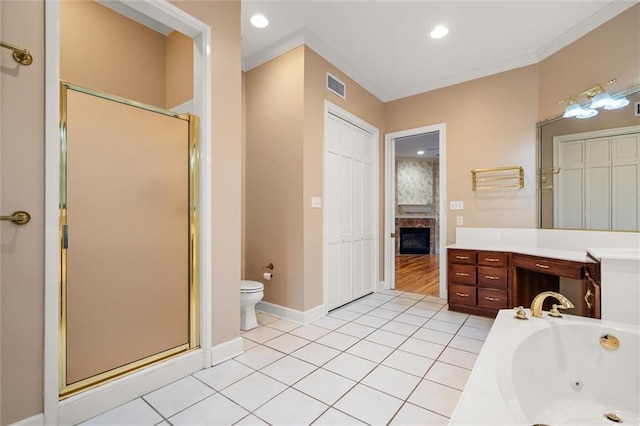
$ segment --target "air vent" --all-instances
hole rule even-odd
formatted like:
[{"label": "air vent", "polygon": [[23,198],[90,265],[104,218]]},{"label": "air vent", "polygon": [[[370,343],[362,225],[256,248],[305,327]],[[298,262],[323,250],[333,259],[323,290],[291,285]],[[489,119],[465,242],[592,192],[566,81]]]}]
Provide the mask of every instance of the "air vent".
[{"label": "air vent", "polygon": [[329,73],[327,73],[327,89],[342,98],[346,100],[346,87],[344,83]]}]

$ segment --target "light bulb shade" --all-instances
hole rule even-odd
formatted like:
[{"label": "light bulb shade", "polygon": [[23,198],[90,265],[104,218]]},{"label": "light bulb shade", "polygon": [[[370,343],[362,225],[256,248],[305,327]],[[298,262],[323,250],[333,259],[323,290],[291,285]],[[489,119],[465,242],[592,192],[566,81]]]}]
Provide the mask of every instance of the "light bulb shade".
[{"label": "light bulb shade", "polygon": [[592,109],[603,107],[613,101],[609,94],[605,92],[603,92],[596,95],[592,98],[592,101],[590,107]]},{"label": "light bulb shade", "polygon": [[583,108],[578,104],[576,103],[571,103],[566,107],[565,112],[563,116],[565,118],[575,117],[580,114],[584,112]]},{"label": "light bulb shade", "polygon": [[580,119],[584,119],[592,117],[598,114],[598,112],[597,110],[592,108],[587,108],[589,109],[583,109],[582,113],[576,115],[576,118]]},{"label": "light bulb shade", "polygon": [[625,97],[624,97],[617,99],[613,100],[606,105],[605,104],[604,109],[609,110],[613,110],[617,109],[622,108],[628,105],[631,102]]}]

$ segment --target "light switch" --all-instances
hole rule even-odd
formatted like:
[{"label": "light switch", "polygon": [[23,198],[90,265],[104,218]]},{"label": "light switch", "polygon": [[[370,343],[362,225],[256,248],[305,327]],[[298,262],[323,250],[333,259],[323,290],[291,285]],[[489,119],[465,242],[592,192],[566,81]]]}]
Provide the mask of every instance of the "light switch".
[{"label": "light switch", "polygon": [[451,201],[450,204],[450,210],[463,210],[463,201]]},{"label": "light switch", "polygon": [[321,208],[322,204],[321,199],[320,197],[312,197],[311,200],[311,207],[314,208]]},{"label": "light switch", "polygon": [[458,226],[462,226],[463,224],[463,216],[456,216],[456,225]]},{"label": "light switch", "polygon": [[634,114],[636,117],[640,117],[640,102],[635,102],[634,105]]}]

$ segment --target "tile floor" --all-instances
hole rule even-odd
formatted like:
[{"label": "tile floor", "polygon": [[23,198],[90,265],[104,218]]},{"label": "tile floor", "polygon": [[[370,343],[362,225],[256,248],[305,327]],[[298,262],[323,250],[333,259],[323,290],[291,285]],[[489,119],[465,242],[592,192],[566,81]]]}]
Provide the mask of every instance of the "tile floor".
[{"label": "tile floor", "polygon": [[358,300],[309,325],[301,325],[258,312],[259,327],[243,333],[245,353],[230,360],[182,379],[85,422],[89,425],[265,425],[352,425],[369,424],[414,425],[447,424],[493,322],[489,319],[450,312],[443,300],[430,296],[386,290]]}]

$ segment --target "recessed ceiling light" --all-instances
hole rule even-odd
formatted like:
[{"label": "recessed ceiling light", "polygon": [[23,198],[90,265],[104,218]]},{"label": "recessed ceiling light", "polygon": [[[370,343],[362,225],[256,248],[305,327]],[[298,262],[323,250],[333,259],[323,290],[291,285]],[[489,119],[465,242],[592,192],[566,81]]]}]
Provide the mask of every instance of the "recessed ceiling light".
[{"label": "recessed ceiling light", "polygon": [[254,14],[250,19],[251,24],[255,27],[259,28],[263,28],[267,27],[269,23],[268,19],[264,16],[260,14]]},{"label": "recessed ceiling light", "polygon": [[425,152],[421,150],[422,151],[417,151],[418,156],[419,155],[423,155]]},{"label": "recessed ceiling light", "polygon": [[439,25],[432,30],[430,34],[432,38],[437,38],[435,39],[441,38],[447,35],[449,31],[450,30],[446,27],[441,25]]}]

